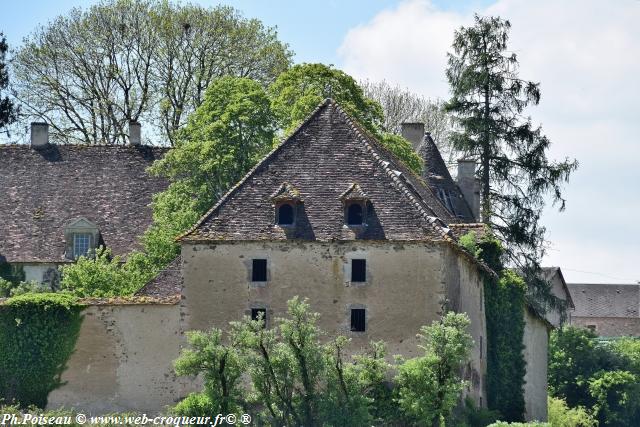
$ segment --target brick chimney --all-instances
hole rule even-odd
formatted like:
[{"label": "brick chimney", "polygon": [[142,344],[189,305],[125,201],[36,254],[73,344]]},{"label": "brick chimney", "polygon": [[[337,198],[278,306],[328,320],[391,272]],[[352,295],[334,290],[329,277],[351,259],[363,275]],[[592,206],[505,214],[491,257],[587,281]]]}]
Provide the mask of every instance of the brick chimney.
[{"label": "brick chimney", "polygon": [[478,222],[480,219],[480,185],[479,180],[475,177],[476,163],[474,160],[459,159],[458,162],[457,184],[469,206],[473,215]]},{"label": "brick chimney", "polygon": [[31,122],[30,142],[32,148],[42,148],[47,146],[49,142],[49,135],[48,124],[44,122]]},{"label": "brick chimney", "polygon": [[425,127],[424,123],[401,123],[401,135],[406,139],[412,144],[414,150],[416,151],[422,142],[425,134]]},{"label": "brick chimney", "polygon": [[129,141],[130,145],[135,146],[140,146],[141,144],[141,124],[138,122],[134,121],[130,121],[129,124]]}]

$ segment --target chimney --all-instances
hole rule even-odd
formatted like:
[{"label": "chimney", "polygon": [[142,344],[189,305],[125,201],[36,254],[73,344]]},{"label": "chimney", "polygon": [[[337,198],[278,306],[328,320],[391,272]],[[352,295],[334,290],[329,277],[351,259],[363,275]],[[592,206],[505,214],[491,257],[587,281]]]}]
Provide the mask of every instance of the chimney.
[{"label": "chimney", "polygon": [[135,146],[140,146],[141,144],[141,124],[138,122],[134,121],[130,121],[129,124],[129,141],[130,145]]},{"label": "chimney", "polygon": [[49,125],[44,122],[31,122],[31,130],[30,139],[32,148],[42,148],[47,146],[49,142],[49,133],[48,129]]},{"label": "chimney", "polygon": [[458,162],[457,184],[469,206],[473,215],[478,222],[480,219],[480,181],[475,178],[476,162],[472,160],[459,159]]},{"label": "chimney", "polygon": [[403,137],[409,141],[412,145],[414,150],[416,151],[422,142],[424,137],[425,132],[425,128],[424,123],[401,123],[401,133]]}]

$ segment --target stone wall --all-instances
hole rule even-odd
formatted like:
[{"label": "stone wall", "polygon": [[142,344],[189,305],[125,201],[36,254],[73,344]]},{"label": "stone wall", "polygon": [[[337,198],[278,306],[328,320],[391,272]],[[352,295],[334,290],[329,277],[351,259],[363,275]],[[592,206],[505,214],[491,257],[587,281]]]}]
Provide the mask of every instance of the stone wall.
[{"label": "stone wall", "polygon": [[83,322],[75,350],[68,363],[68,369],[62,374],[62,380],[67,384],[49,394],[48,409],[66,407],[93,414],[100,414],[117,411],[132,411],[152,414],[160,412],[186,395],[189,387],[193,388],[188,379],[176,378],[173,372],[172,363],[179,353],[181,341],[179,330],[179,308],[177,304],[120,304],[116,305],[93,305],[85,309]]},{"label": "stone wall", "polygon": [[573,316],[571,319],[571,325],[593,329],[595,333],[602,337],[616,337],[625,336],[640,337],[640,318],[624,317],[583,317]]},{"label": "stone wall", "polygon": [[[185,330],[222,327],[250,312],[251,308],[267,308],[267,323],[286,313],[286,302],[294,296],[307,297],[313,310],[321,314],[319,326],[330,335],[339,332],[352,337],[352,351],[356,352],[366,347],[371,340],[384,340],[388,345],[388,355],[401,354],[409,358],[421,354],[416,337],[420,327],[440,318],[443,303],[447,298],[459,309],[470,314],[474,341],[473,360],[467,374],[473,385],[470,393],[479,404],[483,395],[484,361],[485,330],[481,282],[476,266],[450,249],[448,245],[422,242],[354,242],[325,243],[313,242],[235,242],[212,244],[183,244],[182,251],[184,288],[181,307]],[[350,332],[350,307],[366,307],[366,332]],[[354,258],[366,259],[367,281],[363,283],[350,283],[350,260]],[[267,259],[268,279],[266,283],[251,282],[251,265],[254,258]]]},{"label": "stone wall", "polygon": [[549,325],[525,307],[525,327],[523,339],[524,347],[524,357],[526,364],[525,383],[524,388],[525,410],[525,419],[529,421],[537,420],[542,421],[547,421],[547,357],[548,351],[549,329]]}]

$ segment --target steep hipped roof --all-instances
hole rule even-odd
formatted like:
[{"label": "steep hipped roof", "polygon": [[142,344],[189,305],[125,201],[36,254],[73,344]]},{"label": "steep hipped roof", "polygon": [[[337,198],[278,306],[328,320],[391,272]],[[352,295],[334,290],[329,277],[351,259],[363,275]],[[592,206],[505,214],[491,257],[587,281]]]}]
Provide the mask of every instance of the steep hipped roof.
[{"label": "steep hipped roof", "polygon": [[[456,221],[423,182],[355,122],[333,100],[325,100],[293,134],[269,154],[234,187],[190,230],[180,238],[186,241],[244,240],[282,240],[290,238],[309,240],[350,240],[356,237],[353,231],[344,226],[344,213],[340,196],[356,182],[371,202],[367,228],[358,238],[382,240],[439,240],[451,238],[446,224]],[[274,225],[273,205],[270,197],[284,182],[289,183],[299,191],[304,206],[299,212],[294,233]]]},{"label": "steep hipped roof", "polygon": [[154,193],[164,190],[167,184],[164,180],[150,177],[145,170],[157,158],[162,156],[168,149],[143,147],[60,145],[51,145],[41,149],[34,149],[24,145],[0,146],[0,259],[9,262],[64,262],[65,244],[64,230],[74,219],[83,218],[98,226],[102,242],[118,255],[125,254],[137,248],[138,237],[142,235],[151,222],[150,204]]},{"label": "steep hipped roof", "polygon": [[572,317],[612,317],[635,318],[639,318],[640,302],[640,285],[636,284],[583,284],[569,283],[568,285],[575,307]]},{"label": "steep hipped roof", "polygon": [[475,220],[470,208],[458,186],[452,178],[448,169],[432,137],[427,133],[417,150],[424,163],[423,178],[432,189],[438,196],[452,215],[464,222],[474,222]]}]

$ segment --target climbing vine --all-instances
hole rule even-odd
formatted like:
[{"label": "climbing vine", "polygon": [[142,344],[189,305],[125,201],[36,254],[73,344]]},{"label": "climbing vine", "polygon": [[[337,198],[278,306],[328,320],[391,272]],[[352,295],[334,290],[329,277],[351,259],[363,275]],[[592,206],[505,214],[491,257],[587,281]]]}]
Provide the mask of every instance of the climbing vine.
[{"label": "climbing vine", "polygon": [[461,237],[460,242],[462,246],[475,256],[483,261],[498,274],[498,278],[486,276],[484,280],[487,339],[487,402],[489,409],[499,411],[503,420],[510,421],[522,421],[525,409],[524,394],[524,377],[526,370],[523,349],[525,299],[527,288],[524,280],[515,271],[504,268],[502,244],[490,232],[486,232],[480,239],[473,231]]},{"label": "climbing vine", "polygon": [[8,403],[16,403],[23,407],[34,405],[41,408],[46,406],[48,393],[61,385],[61,375],[74,348],[80,329],[82,318],[80,313],[83,307],[78,303],[75,297],[63,294],[43,294],[27,294],[8,299],[0,305],[0,399]]}]

